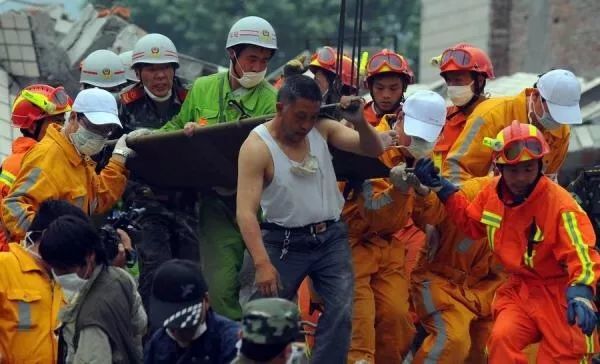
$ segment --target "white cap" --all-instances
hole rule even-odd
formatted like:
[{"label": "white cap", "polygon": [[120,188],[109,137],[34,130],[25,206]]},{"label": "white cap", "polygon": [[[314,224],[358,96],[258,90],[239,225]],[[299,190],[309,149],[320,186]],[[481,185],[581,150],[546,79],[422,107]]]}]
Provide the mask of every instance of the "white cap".
[{"label": "white cap", "polygon": [[579,103],[581,95],[581,86],[575,75],[569,71],[561,69],[556,69],[543,74],[537,82],[537,88],[542,96],[546,101],[552,119],[561,124],[580,124],[583,122]]},{"label": "white cap", "polygon": [[429,142],[434,142],[438,137],[445,123],[446,117],[446,107],[444,99],[438,93],[427,90],[419,90],[407,98],[403,105],[404,119],[404,131],[407,135],[419,137]]},{"label": "white cap", "polygon": [[117,104],[114,96],[107,91],[99,88],[91,88],[80,91],[76,97],[72,107],[72,111],[84,114],[89,121],[96,125],[100,125],[115,124],[122,128],[121,122],[118,117],[118,113]]},{"label": "white cap", "polygon": [[135,72],[132,68],[132,57],[133,51],[125,51],[127,52],[120,53],[119,56],[125,68],[125,75],[126,79],[135,82],[139,82],[139,80]]}]

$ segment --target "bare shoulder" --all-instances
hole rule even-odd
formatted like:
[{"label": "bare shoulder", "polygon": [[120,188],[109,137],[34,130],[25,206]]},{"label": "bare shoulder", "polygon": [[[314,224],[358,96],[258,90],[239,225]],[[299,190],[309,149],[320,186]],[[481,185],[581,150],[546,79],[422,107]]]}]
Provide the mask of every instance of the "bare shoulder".
[{"label": "bare shoulder", "polygon": [[328,140],[330,136],[331,136],[333,132],[334,134],[336,129],[342,126],[339,122],[333,119],[327,118],[323,118],[319,119],[315,126],[317,129],[326,140]]},{"label": "bare shoulder", "polygon": [[255,132],[251,132],[247,138],[242,145],[240,151],[240,161],[244,161],[244,163],[252,163],[253,166],[261,166],[266,167],[268,164],[271,158],[270,152],[265,142]]}]

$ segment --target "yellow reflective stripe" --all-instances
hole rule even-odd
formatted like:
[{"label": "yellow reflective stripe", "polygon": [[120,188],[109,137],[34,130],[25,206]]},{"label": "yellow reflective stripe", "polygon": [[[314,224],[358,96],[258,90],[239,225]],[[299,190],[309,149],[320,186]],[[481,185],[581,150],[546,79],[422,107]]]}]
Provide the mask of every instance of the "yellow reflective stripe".
[{"label": "yellow reflective stripe", "polygon": [[493,226],[489,225],[486,225],[487,235],[490,248],[493,253],[494,250],[494,238],[497,228]]},{"label": "yellow reflective stripe", "polygon": [[433,158],[434,166],[438,168],[440,171],[441,174],[443,162],[442,153],[438,152],[434,152],[433,154]]},{"label": "yellow reflective stripe", "polygon": [[497,228],[501,226],[500,225],[502,218],[501,216],[488,211],[483,211],[483,213],[480,222],[481,222],[487,225],[493,226]]},{"label": "yellow reflective stripe", "polygon": [[534,125],[530,124],[528,124],[529,134],[529,136],[536,136],[538,131],[538,130]]},{"label": "yellow reflective stripe", "polygon": [[534,249],[530,257],[526,251],[524,254],[524,261],[525,265],[531,268],[533,268],[534,267],[533,258],[535,255],[536,251]]},{"label": "yellow reflective stripe", "polygon": [[587,353],[591,354],[595,352],[594,349],[594,337],[593,339],[594,333],[590,334],[592,335],[585,335],[586,349],[586,353]]},{"label": "yellow reflective stripe", "polygon": [[16,176],[8,171],[6,170],[2,170],[0,174],[0,182],[4,182],[8,187],[12,187],[16,178]]},{"label": "yellow reflective stripe", "polygon": [[566,212],[562,214],[564,227],[568,234],[572,244],[576,251],[582,267],[582,270],[575,282],[580,284],[589,285],[593,284],[594,275],[592,270],[594,265],[589,254],[589,247],[585,244],[574,213],[572,212]]},{"label": "yellow reflective stripe", "polygon": [[536,232],[533,239],[538,242],[544,240],[544,236],[543,233],[539,227],[539,226],[536,225]]}]

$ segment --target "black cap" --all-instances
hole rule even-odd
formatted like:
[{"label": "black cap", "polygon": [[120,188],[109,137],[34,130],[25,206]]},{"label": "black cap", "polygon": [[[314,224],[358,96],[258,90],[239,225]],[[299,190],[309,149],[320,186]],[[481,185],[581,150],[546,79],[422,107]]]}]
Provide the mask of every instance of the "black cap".
[{"label": "black cap", "polygon": [[155,273],[152,286],[152,295],[150,299],[150,308],[152,325],[156,327],[179,328],[187,328],[192,327],[198,324],[202,310],[202,301],[206,297],[207,287],[200,269],[196,263],[185,260],[173,259],[162,264]]}]

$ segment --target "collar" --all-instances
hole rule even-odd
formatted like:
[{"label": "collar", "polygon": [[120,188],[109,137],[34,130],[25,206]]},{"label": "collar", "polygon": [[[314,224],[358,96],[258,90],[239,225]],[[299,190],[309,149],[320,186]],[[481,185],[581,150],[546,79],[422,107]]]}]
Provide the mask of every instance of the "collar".
[{"label": "collar", "polygon": [[45,138],[49,138],[53,140],[63,151],[73,166],[77,166],[83,163],[84,159],[77,151],[76,149],[66,136],[62,132],[62,130],[60,126],[56,124],[52,124],[48,127]]},{"label": "collar", "polygon": [[29,137],[21,136],[14,140],[12,144],[12,153],[22,153],[26,152],[34,146],[37,142],[38,141],[34,139]]},{"label": "collar", "polygon": [[[222,94],[225,99],[225,103],[228,100],[235,100],[242,101],[244,109],[248,111],[254,111],[256,107],[259,97],[255,96],[264,85],[267,81],[264,80],[256,86],[250,89],[245,89],[245,91],[236,90],[232,90],[229,80],[230,75],[230,71],[226,72],[222,72],[221,78],[222,86]],[[228,107],[225,104],[224,107]]]},{"label": "collar", "polygon": [[29,254],[27,250],[22,247],[19,243],[9,243],[9,249],[14,255],[18,261],[22,272],[38,271],[46,275],[46,271],[43,267],[38,260]]}]

